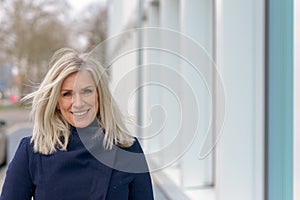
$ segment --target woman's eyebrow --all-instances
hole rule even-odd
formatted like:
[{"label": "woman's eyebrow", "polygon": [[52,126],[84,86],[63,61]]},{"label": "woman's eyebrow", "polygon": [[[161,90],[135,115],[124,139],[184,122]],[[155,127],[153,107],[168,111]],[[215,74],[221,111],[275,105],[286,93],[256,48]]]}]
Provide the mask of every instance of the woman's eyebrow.
[{"label": "woman's eyebrow", "polygon": [[89,85],[82,88],[82,89],[95,88],[95,86],[91,85]]},{"label": "woman's eyebrow", "polygon": [[60,90],[62,91],[72,91],[72,89],[63,88],[63,89]]},{"label": "woman's eyebrow", "polygon": [[[92,88],[96,88],[96,87],[92,85],[88,85],[80,89],[81,90]],[[69,92],[74,90],[73,89],[65,88],[63,88],[62,87],[61,92],[67,92],[65,91]]]}]

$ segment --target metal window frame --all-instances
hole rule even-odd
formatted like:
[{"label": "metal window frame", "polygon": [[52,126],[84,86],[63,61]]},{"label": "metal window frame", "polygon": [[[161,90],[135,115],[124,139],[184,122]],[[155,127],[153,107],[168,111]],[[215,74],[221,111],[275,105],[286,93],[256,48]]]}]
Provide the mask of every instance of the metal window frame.
[{"label": "metal window frame", "polygon": [[266,190],[265,199],[270,200],[276,199],[289,200],[293,198],[293,0],[288,0],[284,1],[278,0],[267,0],[266,13],[266,19],[267,23],[266,32],[266,156],[266,173],[265,184]]}]

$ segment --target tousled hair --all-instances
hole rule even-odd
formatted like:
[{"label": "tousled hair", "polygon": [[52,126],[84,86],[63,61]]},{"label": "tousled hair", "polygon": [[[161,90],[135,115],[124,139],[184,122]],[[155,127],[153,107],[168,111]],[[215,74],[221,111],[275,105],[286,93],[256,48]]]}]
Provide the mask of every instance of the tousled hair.
[{"label": "tousled hair", "polygon": [[32,105],[31,116],[33,120],[33,133],[31,141],[33,143],[34,151],[46,155],[54,153],[57,149],[66,151],[70,135],[70,126],[63,117],[58,107],[58,100],[62,83],[69,75],[86,69],[92,76],[96,85],[98,93],[98,101],[99,105],[98,112],[96,116],[100,126],[105,130],[103,145],[105,149],[111,149],[114,144],[123,147],[128,147],[132,145],[134,141],[134,137],[130,136],[123,116],[111,94],[109,87],[109,82],[106,69],[94,58],[89,55],[90,54],[81,53],[69,48],[62,48],[54,53],[49,63],[50,69],[37,90],[27,95],[23,99],[23,101],[32,100]]}]

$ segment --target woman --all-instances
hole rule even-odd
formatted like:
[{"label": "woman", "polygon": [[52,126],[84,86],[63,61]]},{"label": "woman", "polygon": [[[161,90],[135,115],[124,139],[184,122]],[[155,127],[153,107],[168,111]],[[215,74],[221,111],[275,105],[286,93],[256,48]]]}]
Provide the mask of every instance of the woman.
[{"label": "woman", "polygon": [[[89,199],[94,200],[110,199],[114,200],[131,199],[153,199],[151,180],[142,150],[136,138],[129,135],[120,112],[108,88],[108,78],[104,68],[94,59],[87,54],[81,54],[71,49],[64,48],[55,53],[50,62],[50,69],[38,90],[27,96],[23,100],[32,99],[32,115],[34,124],[32,137],[23,138],[8,169],[0,200],[28,200],[32,198],[39,200],[84,200]],[[137,159],[132,155],[138,155]]]}]

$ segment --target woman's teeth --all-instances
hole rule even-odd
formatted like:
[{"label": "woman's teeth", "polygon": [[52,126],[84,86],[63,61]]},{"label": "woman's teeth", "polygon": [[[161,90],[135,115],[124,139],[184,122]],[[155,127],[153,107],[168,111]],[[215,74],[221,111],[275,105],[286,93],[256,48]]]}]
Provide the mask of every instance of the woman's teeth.
[{"label": "woman's teeth", "polygon": [[77,116],[81,116],[87,113],[87,111],[82,111],[84,112],[73,112],[73,115]]}]

